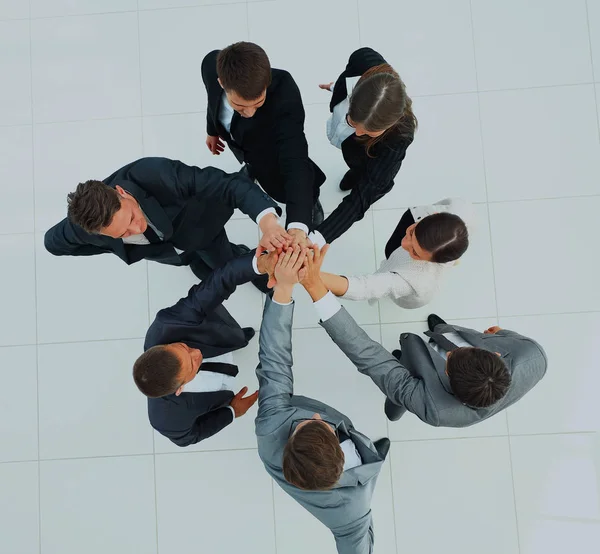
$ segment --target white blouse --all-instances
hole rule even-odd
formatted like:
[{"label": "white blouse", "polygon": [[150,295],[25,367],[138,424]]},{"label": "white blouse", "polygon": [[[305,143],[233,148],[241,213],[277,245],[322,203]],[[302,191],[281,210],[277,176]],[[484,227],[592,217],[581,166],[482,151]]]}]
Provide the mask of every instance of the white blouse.
[{"label": "white blouse", "polygon": [[[382,262],[380,268],[373,274],[347,277],[349,284],[348,289],[343,298],[353,300],[374,300],[385,297],[389,297],[398,305],[403,308],[410,309],[418,308],[429,303],[437,292],[441,282],[445,275],[457,262],[439,263],[411,259],[408,252],[400,246],[388,258]],[[410,210],[416,222],[428,215],[441,212],[446,212],[456,214],[465,222],[470,236],[474,227],[474,212],[471,204],[459,198],[448,198],[431,205],[414,207]]]},{"label": "white blouse", "polygon": [[[349,98],[354,88],[361,76],[346,78],[347,97],[335,106],[331,115],[327,122],[326,129],[327,137],[332,145],[340,149],[343,142],[350,136],[355,133],[355,128],[349,125],[346,118],[349,108]],[[333,85],[331,90],[333,93]]]}]

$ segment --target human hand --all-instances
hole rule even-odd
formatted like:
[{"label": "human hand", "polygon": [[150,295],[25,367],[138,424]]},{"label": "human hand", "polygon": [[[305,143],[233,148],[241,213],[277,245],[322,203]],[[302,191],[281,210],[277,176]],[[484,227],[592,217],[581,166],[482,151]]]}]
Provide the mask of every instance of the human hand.
[{"label": "human hand", "polygon": [[276,283],[276,280],[274,274],[274,270],[278,260],[278,257],[282,251],[278,250],[270,253],[266,255],[264,254],[259,256],[257,262],[258,271],[262,274],[269,274],[269,279],[267,285],[268,288],[273,288]]},{"label": "human hand", "polygon": [[290,245],[291,246],[299,245],[301,247],[308,247],[313,244],[308,237],[308,235],[301,229],[293,228],[288,230],[288,234],[292,236],[292,241]]},{"label": "human hand", "polygon": [[262,217],[262,218],[259,222],[259,227],[263,233],[256,252],[257,258],[264,251],[266,250],[270,252],[287,247],[291,243],[292,238],[279,223],[279,218],[274,214],[270,213]]},{"label": "human hand", "polygon": [[484,331],[484,334],[494,334],[501,330],[503,330],[498,326],[493,326]]},{"label": "human hand", "polygon": [[318,245],[314,244],[309,248],[306,258],[306,272],[304,277],[301,282],[308,292],[310,288],[323,283],[321,277],[321,267],[329,248],[329,244],[324,245],[321,249]]},{"label": "human hand", "polygon": [[236,418],[243,416],[248,410],[251,407],[255,404],[258,398],[258,391],[256,391],[252,394],[246,397],[243,396],[248,392],[248,388],[244,386],[232,399],[230,402],[230,406],[233,408]]},{"label": "human hand", "polygon": [[274,272],[275,277],[278,287],[283,287],[291,289],[296,284],[305,276],[306,270],[303,266],[304,265],[307,252],[307,249],[296,246],[288,248],[286,252],[280,255]]},{"label": "human hand", "polygon": [[325,90],[331,91],[331,87],[334,83],[335,82],[331,82],[327,84],[319,84],[319,88]]},{"label": "human hand", "polygon": [[220,153],[224,151],[225,145],[222,141],[219,136],[212,136],[208,135],[206,141],[206,145],[213,155],[220,155]]}]

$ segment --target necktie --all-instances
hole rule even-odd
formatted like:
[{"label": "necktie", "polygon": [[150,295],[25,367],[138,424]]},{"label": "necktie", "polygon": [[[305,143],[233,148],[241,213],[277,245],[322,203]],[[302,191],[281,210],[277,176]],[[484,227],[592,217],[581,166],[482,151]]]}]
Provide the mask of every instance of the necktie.
[{"label": "necktie", "polygon": [[158,235],[157,234],[152,227],[148,224],[146,230],[143,235],[147,238],[150,243],[154,244],[162,242]]},{"label": "necktie", "polygon": [[232,377],[236,377],[239,371],[237,366],[230,364],[218,362],[207,362],[200,365],[199,371],[209,371],[223,374],[228,375]]},{"label": "necktie", "polygon": [[447,351],[451,351],[459,347],[443,335],[444,334],[428,331],[424,333],[427,336],[441,348]]}]

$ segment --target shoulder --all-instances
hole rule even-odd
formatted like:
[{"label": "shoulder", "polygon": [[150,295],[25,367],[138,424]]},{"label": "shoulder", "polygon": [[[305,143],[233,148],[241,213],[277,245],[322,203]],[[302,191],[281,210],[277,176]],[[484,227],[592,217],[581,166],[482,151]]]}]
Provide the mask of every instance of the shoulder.
[{"label": "shoulder", "polygon": [[292,76],[288,71],[280,69],[272,69],[271,73],[272,75],[272,80],[267,90],[267,94],[275,96],[277,100],[282,99],[289,99],[290,96],[300,98],[300,94],[298,86]]},{"label": "shoulder", "polygon": [[202,61],[201,67],[203,74],[209,71],[213,71],[216,78],[216,67],[217,57],[220,51],[221,50],[213,50],[206,55]]},{"label": "shoulder", "polygon": [[348,76],[351,74],[360,75],[372,67],[386,63],[386,61],[383,56],[370,47],[362,47],[351,54],[349,59],[347,68]]}]

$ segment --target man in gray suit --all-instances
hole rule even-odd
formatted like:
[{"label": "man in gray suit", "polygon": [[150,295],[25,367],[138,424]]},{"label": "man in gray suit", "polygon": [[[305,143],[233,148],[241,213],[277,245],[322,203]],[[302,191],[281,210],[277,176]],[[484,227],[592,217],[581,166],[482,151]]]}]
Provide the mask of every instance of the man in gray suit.
[{"label": "man in gray suit", "polygon": [[291,295],[293,287],[308,271],[302,268],[308,250],[297,247],[280,256],[275,271],[276,283],[272,299],[267,297],[260,334],[259,364],[256,371],[259,382],[258,413],[255,423],[259,455],[267,471],[282,489],[291,496],[333,532],[339,554],[369,554],[373,551],[374,535],[370,505],[376,482],[389,448],[389,440],[385,438],[373,443],[369,438],[355,430],[350,419],[334,409],[318,401],[293,394],[292,355],[291,335],[294,306]]},{"label": "man in gray suit", "polygon": [[398,420],[407,409],[429,425],[451,427],[466,427],[484,420],[513,404],[527,393],[546,374],[547,358],[542,347],[534,340],[496,326],[482,333],[462,327],[450,325],[434,314],[428,317],[429,343],[413,333],[403,333],[400,338],[401,349],[391,354],[378,343],[368,337],[325,287],[319,277],[302,281],[314,301],[325,302],[327,297],[332,307],[328,318],[321,317],[321,323],[332,339],[363,374],[368,375],[387,397],[385,411],[390,421]]}]

